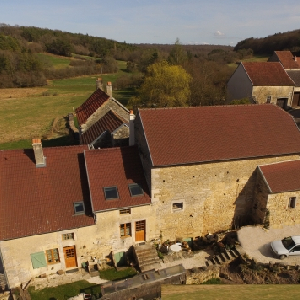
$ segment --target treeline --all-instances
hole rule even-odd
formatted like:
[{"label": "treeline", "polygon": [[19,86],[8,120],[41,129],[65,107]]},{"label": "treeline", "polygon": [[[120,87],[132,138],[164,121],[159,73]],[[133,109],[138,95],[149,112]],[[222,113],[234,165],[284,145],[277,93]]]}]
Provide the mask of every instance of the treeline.
[{"label": "treeline", "polygon": [[289,50],[295,54],[300,54],[300,30],[293,30],[295,31],[280,33],[276,33],[267,37],[261,38],[255,38],[251,37],[244,40],[238,43],[234,49],[234,51],[240,51],[244,49],[252,49],[254,54],[266,54],[270,55],[275,51]]}]

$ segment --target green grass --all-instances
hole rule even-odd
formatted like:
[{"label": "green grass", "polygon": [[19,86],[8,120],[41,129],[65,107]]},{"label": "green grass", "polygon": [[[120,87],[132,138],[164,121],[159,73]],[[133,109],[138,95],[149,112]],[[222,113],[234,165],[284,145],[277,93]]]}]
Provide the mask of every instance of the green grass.
[{"label": "green grass", "polygon": [[112,281],[117,280],[128,278],[130,278],[136,275],[136,270],[133,268],[130,267],[126,268],[122,268],[122,269],[118,271],[114,268],[112,268],[100,271],[100,277],[104,279]]},{"label": "green grass", "polygon": [[298,299],[300,292],[300,285],[295,284],[285,285],[270,284],[266,285],[249,284],[237,285],[227,284],[229,285],[221,285],[216,285],[163,285],[162,288],[162,300],[181,300],[185,299],[194,300],[202,299],[211,300],[221,300],[228,299],[232,300],[249,299],[266,299],[287,300]]},{"label": "green grass", "polygon": [[77,295],[84,292],[86,293],[95,294],[101,294],[101,286],[99,285],[92,284],[84,280],[83,280],[72,283],[62,285],[52,288],[47,288],[40,290],[36,290],[30,286],[29,291],[32,300],[50,300],[55,299],[60,300],[64,300]]},{"label": "green grass", "polygon": [[71,58],[59,56],[54,55],[47,53],[37,53],[38,57],[45,63],[48,65],[52,66],[56,69],[59,69],[66,68],[69,66],[71,59]]},{"label": "green grass", "polygon": [[[254,56],[250,58],[243,59],[240,61],[245,62],[267,62],[267,61],[270,56],[271,55],[258,55]],[[237,66],[237,64],[235,63],[231,63],[233,64],[228,64],[228,66],[235,69]]]}]

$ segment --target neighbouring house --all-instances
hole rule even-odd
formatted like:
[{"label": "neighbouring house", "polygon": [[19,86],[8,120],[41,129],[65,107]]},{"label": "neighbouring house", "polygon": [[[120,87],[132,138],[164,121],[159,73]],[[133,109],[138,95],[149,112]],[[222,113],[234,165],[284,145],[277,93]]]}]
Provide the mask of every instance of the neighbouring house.
[{"label": "neighbouring house", "polygon": [[280,62],[282,65],[284,69],[300,69],[300,65],[298,61],[298,58],[295,56],[289,51],[274,51],[274,52],[270,58],[269,57],[268,62]]},{"label": "neighbouring house", "polygon": [[107,148],[121,146],[128,146],[129,140],[129,125],[127,121],[120,117],[115,113],[111,109],[108,112],[84,132],[80,136],[80,144],[88,144],[90,148]]},{"label": "neighbouring house", "polygon": [[119,253],[118,258],[122,257],[123,251],[127,251],[128,247],[143,240],[153,238],[155,222],[153,210],[141,163],[136,146],[98,150],[88,150],[87,145],[50,148],[43,149],[40,140],[36,139],[33,143],[33,150],[16,150],[0,151],[0,257],[6,279],[10,289],[42,274],[51,274],[60,270],[67,271],[79,267],[87,262],[96,261],[101,264],[110,253]]},{"label": "neighbouring house", "polygon": [[105,93],[102,89],[98,88],[81,106],[75,109],[75,111],[80,127],[80,132],[81,134],[88,130],[88,129],[100,119],[108,112],[111,110],[121,118],[128,122],[129,122],[129,110],[125,107],[118,101],[112,97],[112,86],[111,82],[107,82],[106,88],[107,92]]},{"label": "neighbouring house", "polygon": [[267,165],[258,166],[257,175],[257,182],[254,195],[253,216],[254,220],[258,223],[261,223],[274,228],[284,225],[291,225],[300,224],[300,160],[291,160],[293,161],[278,162]]},{"label": "neighbouring house", "polygon": [[236,106],[153,109],[140,109],[135,120],[135,136],[136,142],[139,146],[140,156],[144,167],[146,179],[151,191],[151,200],[156,209],[156,236],[161,234],[164,240],[173,240],[177,237],[193,237],[223,230],[249,223],[252,219],[253,195],[257,174],[257,166],[283,161],[299,159],[300,149],[300,133],[292,117],[286,112],[274,105],[242,105]]},{"label": "neighbouring house", "polygon": [[244,98],[248,98],[251,102],[260,104],[269,103],[275,104],[282,108],[292,107],[294,88],[295,84],[293,80],[292,80],[279,62],[241,62],[229,80],[227,84],[228,101],[237,100]]}]

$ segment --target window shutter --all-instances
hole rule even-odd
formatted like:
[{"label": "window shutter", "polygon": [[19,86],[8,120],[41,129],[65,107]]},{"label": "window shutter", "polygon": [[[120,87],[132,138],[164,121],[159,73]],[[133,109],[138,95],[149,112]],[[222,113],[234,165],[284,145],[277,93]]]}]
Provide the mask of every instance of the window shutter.
[{"label": "window shutter", "polygon": [[47,265],[46,259],[45,257],[45,253],[43,252],[35,252],[37,253],[32,253],[31,256],[32,265],[34,269],[42,267],[46,267]]}]

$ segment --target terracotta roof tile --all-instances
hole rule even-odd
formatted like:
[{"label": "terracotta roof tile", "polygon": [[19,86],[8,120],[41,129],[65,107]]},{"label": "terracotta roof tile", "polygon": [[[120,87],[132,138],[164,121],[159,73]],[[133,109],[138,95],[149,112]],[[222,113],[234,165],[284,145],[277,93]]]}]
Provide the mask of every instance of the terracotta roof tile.
[{"label": "terracotta roof tile", "polygon": [[108,131],[111,133],[122,125],[128,123],[128,122],[119,116],[111,110],[110,110],[100,119],[95,123],[86,131],[80,136],[80,140],[82,144],[89,144],[91,143],[103,133],[106,131]]},{"label": "terracotta roof tile", "polygon": [[296,88],[297,87],[300,87],[300,69],[298,70],[286,70],[287,73],[290,77],[295,83]]},{"label": "terracotta roof tile", "polygon": [[270,192],[274,193],[292,191],[300,190],[300,160],[296,160],[294,161],[290,161],[277,163],[269,165],[260,166],[260,168],[266,181],[267,181],[268,185],[271,190]]},{"label": "terracotta roof tile", "polygon": [[[77,228],[94,224],[90,206],[89,195],[89,191],[84,164],[84,156],[83,152],[88,146],[75,146],[71,147],[43,148],[44,155],[47,159],[47,167],[36,168],[33,150],[10,150],[0,151],[0,240],[5,240],[67,229]],[[74,216],[74,207],[73,202],[84,201],[86,209],[86,214]]]},{"label": "terracotta roof tile", "polygon": [[[85,151],[86,168],[88,174],[90,189],[92,206],[94,211],[97,211],[142,205],[151,203],[148,187],[145,179],[142,165],[139,156],[137,146],[126,147],[105,149]],[[114,186],[118,187],[119,199],[117,200],[106,200],[103,187],[111,187]],[[144,191],[144,196],[133,197],[132,198],[128,186],[131,183],[136,183],[140,184]]]},{"label": "terracotta roof tile", "polygon": [[243,62],[242,64],[244,68],[251,80],[254,86],[294,86],[294,83],[287,74],[279,62]]},{"label": "terracotta roof tile", "polygon": [[294,153],[300,153],[300,133],[292,117],[282,109],[272,104],[256,105],[220,106],[204,107],[156,109],[140,109],[137,118],[141,118],[154,166],[172,165],[199,162],[238,159],[274,155],[280,155]]},{"label": "terracotta roof tile", "polygon": [[76,114],[80,125],[85,123],[88,118],[100,107],[109,99],[109,97],[105,92],[100,89],[97,89],[81,106],[75,109]]},{"label": "terracotta roof tile", "polygon": [[282,65],[283,65],[284,69],[300,69],[300,66],[297,61],[295,61],[293,54],[289,51],[275,51],[276,54],[278,58]]}]

